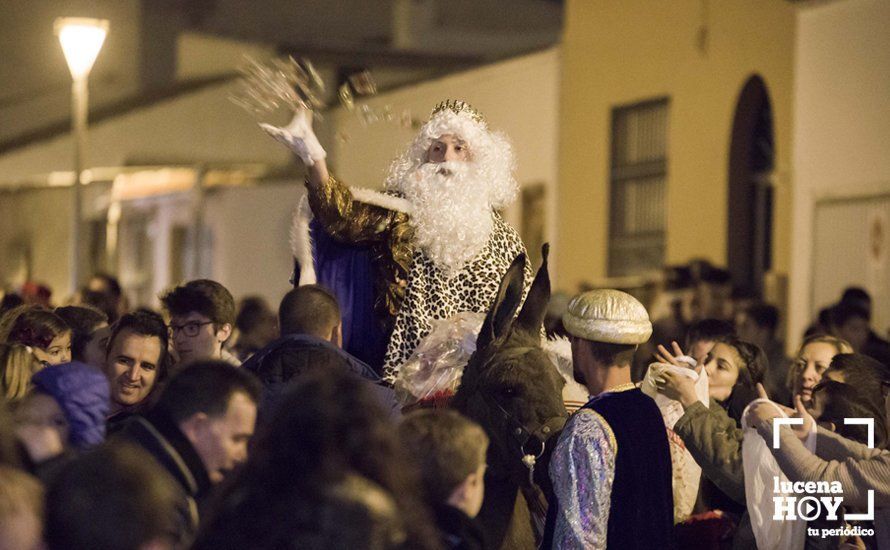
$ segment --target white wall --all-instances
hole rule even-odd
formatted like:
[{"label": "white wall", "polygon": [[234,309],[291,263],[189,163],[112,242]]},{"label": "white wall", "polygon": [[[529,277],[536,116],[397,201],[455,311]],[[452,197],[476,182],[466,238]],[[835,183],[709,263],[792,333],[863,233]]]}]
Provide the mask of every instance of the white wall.
[{"label": "white wall", "polygon": [[210,228],[214,245],[213,250],[212,269],[213,277],[228,288],[236,299],[249,295],[262,295],[275,309],[290,287],[289,279],[293,269],[293,262],[289,242],[289,233],[292,213],[304,191],[302,182],[284,182],[252,187],[222,189],[207,196],[204,213],[204,223]]},{"label": "white wall", "polygon": [[[790,290],[789,335],[794,345],[817,308],[824,305],[811,299],[813,287],[814,210],[817,201],[836,198],[876,197],[890,192],[890,31],[890,3],[885,0],[847,0],[799,9],[795,71],[795,93],[793,173],[794,197]],[[872,283],[870,290],[877,298],[890,295],[890,277]],[[863,233],[861,240],[864,260],[867,235]],[[880,318],[890,319],[890,311],[881,311]],[[850,284],[865,284],[869,282],[852,280]],[[835,264],[834,269],[844,269],[844,264]]]},{"label": "white wall", "polygon": [[[145,164],[216,162],[265,162],[275,165],[290,163],[290,157],[282,147],[276,146],[256,125],[254,119],[227,98],[237,87],[235,83],[211,86],[173,99],[135,110],[90,126],[88,154],[85,167]],[[13,151],[0,157],[0,186],[53,171],[69,171],[73,169],[73,144],[69,133],[56,138]]]},{"label": "white wall", "polygon": [[[292,162],[290,155],[260,130],[252,118],[228,99],[235,84],[222,84],[212,86],[153,105],[138,109],[91,126],[87,167],[214,162],[228,163],[257,162],[284,167]],[[69,189],[47,189],[45,190],[0,194],[0,264],[4,264],[21,249],[20,243],[30,244],[32,275],[38,280],[47,282],[60,298],[68,294],[68,263],[70,204]],[[52,172],[72,170],[73,144],[68,134],[0,155],[0,187]],[[3,283],[13,283],[14,273],[13,268],[0,268]],[[241,247],[242,240],[234,244]],[[226,218],[236,220],[236,215]]]},{"label": "white wall", "polygon": [[[547,188],[547,225],[544,234],[551,243],[554,256],[560,252],[555,242],[556,191],[558,172],[557,153],[560,52],[558,48],[548,50],[389,92],[372,98],[367,103],[376,110],[390,104],[397,120],[402,110],[409,110],[415,118],[425,123],[433,106],[446,99],[463,99],[483,113],[491,128],[504,131],[512,142],[518,163],[516,177],[521,186],[543,183]],[[322,121],[319,125],[331,126],[349,137],[348,142],[336,139],[329,146],[330,160],[336,175],[350,185],[380,188],[392,160],[405,149],[417,132],[396,123],[378,122],[365,127],[355,115],[340,108],[328,115],[330,121]],[[518,228],[521,214],[518,203],[505,213],[508,221]],[[557,263],[551,258],[551,268]]]}]

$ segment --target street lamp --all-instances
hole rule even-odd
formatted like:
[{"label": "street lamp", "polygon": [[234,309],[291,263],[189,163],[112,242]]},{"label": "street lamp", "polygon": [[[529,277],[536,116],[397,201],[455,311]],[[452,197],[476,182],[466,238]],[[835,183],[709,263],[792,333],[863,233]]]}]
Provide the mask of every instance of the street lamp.
[{"label": "street lamp", "polygon": [[74,153],[75,178],[73,188],[73,210],[71,226],[70,271],[71,293],[76,292],[80,283],[80,248],[79,243],[82,195],[81,186],[84,182],[83,173],[83,165],[87,147],[88,75],[103,45],[109,26],[108,20],[66,17],[55,19],[54,29],[62,48],[73,79],[72,90],[72,130],[75,144]]}]

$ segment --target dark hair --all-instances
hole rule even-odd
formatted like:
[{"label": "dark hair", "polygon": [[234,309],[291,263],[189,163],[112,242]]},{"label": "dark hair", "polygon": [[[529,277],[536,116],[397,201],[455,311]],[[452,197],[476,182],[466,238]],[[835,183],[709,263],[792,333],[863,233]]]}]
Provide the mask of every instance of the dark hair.
[{"label": "dark hair", "polygon": [[109,323],[115,323],[119,317],[118,306],[118,299],[110,294],[86,289],[81,291],[81,301],[83,305],[93,307],[102,312],[107,318]]},{"label": "dark hair", "polygon": [[351,370],[350,364],[339,350],[322,346],[301,346],[293,347],[284,345],[271,350],[259,361],[253,364],[252,370],[265,389],[260,414],[260,422],[265,424],[275,413],[292,381],[296,381],[311,372],[327,372],[338,371],[343,372]]},{"label": "dark hair", "polygon": [[721,285],[731,284],[732,280],[731,274],[727,269],[713,267],[705,270],[701,273],[700,280],[701,282],[710,284]]},{"label": "dark hair", "polygon": [[90,279],[99,279],[104,283],[107,288],[107,293],[111,295],[116,300],[120,299],[122,295],[122,288],[116,277],[110,274],[103,272],[96,272]]},{"label": "dark hair", "polygon": [[581,345],[587,345],[592,356],[597,363],[608,366],[615,365],[622,366],[631,364],[636,350],[638,346],[631,344],[620,344],[600,342],[581,339]]},{"label": "dark hair", "polygon": [[392,424],[367,382],[347,373],[327,371],[308,373],[287,391],[270,423],[260,429],[251,455],[241,471],[223,487],[221,496],[206,522],[197,548],[215,548],[214,541],[225,541],[229,547],[274,547],[277,540],[289,540],[304,530],[313,528],[318,522],[317,505],[329,489],[350,475],[358,475],[378,485],[394,499],[408,531],[408,548],[437,548],[436,535],[432,532],[424,506],[417,498],[417,477],[396,437]]},{"label": "dark hair", "polygon": [[758,300],[760,296],[758,292],[752,287],[748,285],[739,285],[734,287],[731,293],[731,299],[738,301],[745,300]]},{"label": "dark hair", "polygon": [[230,292],[220,283],[207,279],[198,279],[174,288],[159,298],[167,313],[172,316],[188,315],[189,313],[196,312],[206,317],[214,323],[214,329],[219,330],[226,324],[235,325],[235,307],[234,300]]},{"label": "dark hair", "polygon": [[4,315],[6,312],[24,304],[24,300],[19,294],[13,293],[5,293],[0,301],[0,316]]},{"label": "dark hair", "polygon": [[761,383],[768,369],[768,359],[764,352],[756,345],[735,338],[731,338],[723,343],[733,348],[739,356],[741,363],[738,367],[739,372],[737,380],[728,399],[722,403],[728,414],[740,425],[742,413],[749,403],[758,396],[756,384]]},{"label": "dark hair", "polygon": [[757,383],[761,383],[768,369],[768,360],[764,352],[759,347],[754,344],[734,338],[725,343],[734,348],[738,353],[744,364],[744,369],[740,368],[740,374],[742,370],[746,373],[747,381],[753,389]]},{"label": "dark hair", "polygon": [[832,307],[830,315],[830,322],[833,327],[839,328],[845,326],[851,319],[860,318],[870,322],[870,315],[869,310],[857,303],[848,302],[846,303],[842,302]]},{"label": "dark hair", "polygon": [[707,273],[716,268],[711,263],[709,260],[702,258],[691,259],[687,264],[687,267],[694,283],[700,281],[705,277]]},{"label": "dark hair", "polygon": [[825,405],[818,420],[824,422],[831,422],[834,426],[834,430],[841,436],[863,443],[867,443],[868,429],[867,425],[845,424],[844,418],[874,418],[874,442],[875,448],[884,448],[887,442],[887,430],[883,410],[883,403],[881,399],[876,400],[872,392],[864,392],[860,389],[850,384],[831,380],[822,380],[814,390],[814,397],[819,401],[825,400]]},{"label": "dark hair", "polygon": [[843,373],[844,383],[854,387],[860,392],[867,394],[870,399],[882,400],[882,387],[890,382],[890,368],[869,356],[857,353],[841,353],[834,356],[826,372],[830,371]]},{"label": "dark hair", "polygon": [[304,285],[289,291],[283,298],[279,307],[279,327],[282,335],[295,334],[310,334],[321,337],[327,337],[330,330],[341,322],[339,305],[335,296],[328,290],[318,285]]},{"label": "dark hair", "polygon": [[254,403],[258,403],[262,387],[253,375],[222,361],[197,361],[175,373],[163,388],[156,404],[155,409],[177,424],[200,412],[212,417],[218,417],[225,414],[233,395],[238,392],[243,393]]},{"label": "dark hair", "polygon": [[735,329],[731,322],[718,319],[709,318],[697,321],[691,324],[686,335],[686,345],[688,349],[694,342],[704,341],[727,342],[735,337]]},{"label": "dark hair", "polygon": [[[230,501],[211,519],[204,522],[191,550],[216,550],[220,548],[273,548],[311,550],[328,550],[334,548],[347,548],[351,550],[401,550],[414,547],[405,545],[406,532],[402,515],[392,494],[378,484],[364,477],[347,472],[341,479],[333,481],[317,493],[310,494],[293,492],[277,495],[275,503],[262,502],[262,507],[256,507],[233,514]],[[254,489],[246,495],[247,500],[261,498]]]},{"label": "dark hair", "polygon": [[119,334],[126,332],[147,337],[154,337],[160,339],[161,356],[159,360],[157,378],[158,382],[167,376],[169,356],[167,352],[168,346],[168,329],[160,315],[146,310],[139,310],[134,312],[125,314],[111,327],[106,349],[106,354],[112,349]]},{"label": "dark hair", "polygon": [[91,306],[82,305],[84,306],[66,306],[55,308],[54,313],[64,320],[72,331],[72,360],[82,360],[84,351],[87,345],[90,341],[94,332],[104,323],[108,323],[108,317],[102,312]]},{"label": "dark hair", "polygon": [[455,489],[482,465],[485,464],[489,440],[483,429],[475,422],[450,409],[419,409],[405,416],[398,426],[399,439],[411,458],[419,465],[423,484],[427,498],[427,503],[433,506],[446,503]]},{"label": "dark hair", "polygon": [[693,284],[693,278],[690,269],[686,266],[666,266],[663,271],[665,278],[665,290],[679,290],[692,288]]},{"label": "dark hair", "polygon": [[767,329],[770,333],[774,333],[778,326],[779,322],[779,310],[775,306],[768,304],[756,304],[745,309],[744,312],[758,327]]},{"label": "dark hair", "polygon": [[868,309],[870,309],[872,302],[870,294],[861,287],[852,286],[846,288],[843,292],[839,303],[852,303],[857,304]]},{"label": "dark hair", "polygon": [[5,342],[12,344],[17,343],[23,345],[45,349],[50,345],[53,339],[66,332],[70,331],[70,327],[58,316],[51,311],[40,306],[24,305],[7,312],[3,320],[4,330],[8,325],[8,332],[5,332]]},{"label": "dark hair", "polygon": [[242,299],[239,304],[238,311],[235,322],[235,327],[241,332],[248,332],[261,322],[271,311],[265,299],[258,296],[250,296]]},{"label": "dark hair", "polygon": [[46,504],[45,542],[50,550],[77,548],[88,548],[98,550],[134,549],[154,540],[172,536],[177,532],[178,522],[177,508],[178,502],[177,490],[172,479],[151,456],[133,444],[118,442],[85,454],[66,465],[52,481],[47,491]]}]

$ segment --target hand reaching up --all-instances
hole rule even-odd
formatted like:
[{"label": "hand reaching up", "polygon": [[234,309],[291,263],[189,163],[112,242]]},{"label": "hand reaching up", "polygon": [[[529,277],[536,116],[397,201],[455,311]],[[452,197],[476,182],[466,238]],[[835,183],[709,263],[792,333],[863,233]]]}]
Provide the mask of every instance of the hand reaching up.
[{"label": "hand reaching up", "polygon": [[286,127],[279,127],[263,123],[259,124],[262,129],[272,137],[286,146],[298,156],[308,168],[314,166],[316,162],[326,159],[326,152],[319,142],[312,128],[312,112],[307,109],[302,109],[296,112],[291,122]]},{"label": "hand reaching up", "polygon": [[[772,425],[773,419],[781,416],[775,407],[782,411],[790,418],[803,418],[803,425],[792,425],[788,426],[800,440],[805,442],[809,433],[814,429],[815,421],[802,403],[800,396],[794,396],[795,409],[792,409],[776,403],[761,403],[750,409],[746,421],[747,425],[754,426],[769,422],[768,429],[760,432],[772,433]],[[762,384],[758,383],[757,389],[760,399],[770,399]]]},{"label": "hand reaching up", "polygon": [[[692,377],[665,369],[654,382],[659,392],[671,399],[678,401],[683,405],[684,409],[690,406],[698,400],[696,393],[696,382]],[[672,345],[672,351],[660,344],[657,348],[656,358],[659,363],[694,370],[696,362],[690,357],[684,355],[678,343],[674,341]]]}]

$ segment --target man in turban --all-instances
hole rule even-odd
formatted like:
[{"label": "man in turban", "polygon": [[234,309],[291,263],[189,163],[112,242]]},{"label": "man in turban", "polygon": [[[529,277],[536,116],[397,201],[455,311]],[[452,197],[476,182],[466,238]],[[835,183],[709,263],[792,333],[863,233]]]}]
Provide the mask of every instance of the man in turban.
[{"label": "man in turban", "polygon": [[[288,127],[262,126],[268,133],[291,148],[308,167],[307,194],[312,216],[325,235],[312,234],[314,243],[300,236],[302,228],[295,229],[295,254],[300,267],[299,283],[325,282],[323,273],[316,273],[326,240],[369,247],[374,273],[374,308],[387,340],[382,374],[391,383],[401,366],[430,331],[432,320],[447,319],[464,312],[485,313],[495,296],[499,282],[514,258],[525,250],[519,235],[496,212],[514,202],[518,187],[513,175],[514,159],[511,147],[504,135],[490,130],[481,114],[465,102],[449,100],[436,105],[428,121],[404,153],[392,163],[382,193],[347,187],[330,175],[325,160],[326,154],[313,133],[310,111],[300,111]],[[346,321],[350,321],[356,334],[367,321],[355,315],[363,293],[354,289],[344,292],[337,292]],[[346,348],[373,364],[377,361],[361,353],[360,346],[346,344]],[[349,269],[351,278],[362,271],[353,265]],[[530,270],[526,275],[526,289],[531,279]],[[331,277],[335,284],[343,278]]]},{"label": "man in turban", "polygon": [[616,290],[594,290],[573,298],[563,318],[564,325],[571,337],[574,378],[587,387],[592,399],[572,416],[561,434],[549,464],[555,499],[550,505],[545,536],[545,547],[565,549],[615,549],[672,548],[673,509],[671,460],[667,436],[661,413],[653,400],[641,392],[631,381],[631,364],[636,347],[648,340],[653,329],[645,309],[633,296]]}]

